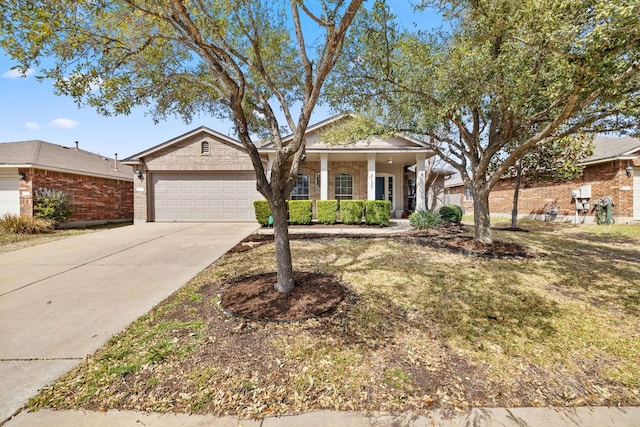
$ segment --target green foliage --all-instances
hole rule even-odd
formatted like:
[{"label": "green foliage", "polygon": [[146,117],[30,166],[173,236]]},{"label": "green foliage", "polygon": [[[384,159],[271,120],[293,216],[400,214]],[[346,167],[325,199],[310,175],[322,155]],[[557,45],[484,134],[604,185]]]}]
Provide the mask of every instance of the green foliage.
[{"label": "green foliage", "polygon": [[412,227],[419,229],[428,229],[435,228],[443,222],[439,212],[428,210],[420,210],[412,213],[409,217],[409,222]]},{"label": "green foliage", "polygon": [[364,210],[364,201],[360,200],[340,200],[340,206],[341,220],[343,224],[359,224],[361,223]]},{"label": "green foliage", "polygon": [[460,223],[463,215],[463,211],[461,207],[453,204],[443,205],[439,210],[439,214],[441,218],[444,222]]},{"label": "green foliage", "polygon": [[[388,2],[379,1],[360,14],[345,45],[345,53],[328,81],[327,90],[332,106],[343,111],[356,111],[386,126],[385,132],[404,131],[424,140],[468,182],[474,181],[474,199],[484,201],[493,187],[517,161],[537,147],[553,147],[554,141],[581,132],[589,134],[611,131],[637,131],[640,108],[637,98],[640,76],[638,53],[640,49],[640,10],[636,1],[602,0],[584,5],[576,2],[547,0],[534,1],[526,0],[457,0],[453,2],[422,2],[437,8],[447,22],[447,31],[428,31],[424,28],[401,26],[392,14]],[[482,203],[476,216],[476,239],[489,243],[491,238],[488,204]]]},{"label": "green foliage", "polygon": [[338,202],[337,200],[316,200],[317,218],[319,223],[324,224],[335,224],[337,220]]},{"label": "green foliage", "polygon": [[311,224],[312,220],[312,214],[313,202],[310,200],[288,200],[289,224],[295,224],[304,225]]},{"label": "green foliage", "polygon": [[254,206],[255,217],[258,223],[263,227],[269,225],[269,217],[271,216],[271,212],[267,200],[256,200],[253,202]]},{"label": "green foliage", "polygon": [[35,218],[44,219],[49,220],[56,226],[66,221],[72,214],[73,210],[69,196],[64,191],[45,188],[35,190],[33,197],[33,214]]},{"label": "green foliage", "polygon": [[372,225],[387,226],[390,220],[391,202],[382,200],[368,200],[364,202],[364,209],[365,223],[368,225]]},{"label": "green foliage", "polygon": [[51,231],[53,228],[53,222],[47,219],[29,218],[13,214],[5,214],[0,217],[0,230],[5,233],[18,234],[32,234],[45,233]]}]

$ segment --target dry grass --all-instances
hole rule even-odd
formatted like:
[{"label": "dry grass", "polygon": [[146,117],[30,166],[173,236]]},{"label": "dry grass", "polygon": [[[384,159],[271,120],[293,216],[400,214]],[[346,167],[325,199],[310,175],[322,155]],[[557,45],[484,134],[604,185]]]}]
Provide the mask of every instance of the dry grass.
[{"label": "dry grass", "polygon": [[291,242],[296,270],[328,272],[336,276],[350,289],[351,295],[331,317],[290,324],[246,322],[226,317],[219,309],[217,296],[227,279],[274,270],[272,243],[241,253],[226,255],[161,305],[113,339],[86,362],[29,402],[31,407],[145,410],[229,414],[251,417],[302,412],[318,408],[372,411],[422,411],[432,406],[463,410],[471,406],[640,405],[640,235],[638,226],[597,228],[526,222],[521,225],[533,231],[526,233],[496,231],[495,238],[525,244],[539,255],[534,258],[511,260],[484,259],[433,249],[428,242],[438,237],[372,238],[367,239],[327,238]]},{"label": "dry grass", "polygon": [[0,253],[8,252],[42,244],[69,237],[92,232],[99,230],[129,225],[132,223],[110,223],[101,225],[85,227],[86,228],[65,229],[51,230],[45,233],[35,234],[10,233],[0,232]]}]

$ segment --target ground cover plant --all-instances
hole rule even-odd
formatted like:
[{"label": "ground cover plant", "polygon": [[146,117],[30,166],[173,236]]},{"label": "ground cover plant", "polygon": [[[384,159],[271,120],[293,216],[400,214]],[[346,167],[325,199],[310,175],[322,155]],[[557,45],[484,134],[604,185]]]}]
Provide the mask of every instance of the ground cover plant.
[{"label": "ground cover plant", "polygon": [[522,221],[523,233],[500,230],[509,223],[498,223],[494,231],[498,245],[492,248],[464,244],[473,240],[471,227],[463,225],[382,237],[325,237],[302,235],[292,241],[296,270],[334,278],[345,287],[342,300],[329,315],[298,322],[262,322],[227,316],[221,308],[221,294],[241,278],[275,271],[272,241],[258,235],[231,251],[160,305],[119,334],[77,368],[29,402],[30,408],[109,410],[113,409],[222,414],[250,417],[298,413],[320,408],[343,410],[424,412],[433,407],[463,411],[471,406],[640,405],[640,269],[640,229],[637,225],[597,227]]}]

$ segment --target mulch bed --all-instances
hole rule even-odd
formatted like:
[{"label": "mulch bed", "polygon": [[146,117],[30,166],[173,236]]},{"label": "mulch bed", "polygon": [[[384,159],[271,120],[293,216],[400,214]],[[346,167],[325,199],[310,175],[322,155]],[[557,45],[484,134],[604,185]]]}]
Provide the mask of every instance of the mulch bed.
[{"label": "mulch bed", "polygon": [[271,273],[248,277],[235,282],[226,289],[222,296],[221,304],[227,314],[252,320],[285,321],[304,320],[330,313],[343,299],[345,290],[338,280],[332,276],[318,273],[300,272],[294,272],[295,289],[285,294],[277,292],[274,288],[276,281],[276,273]]}]

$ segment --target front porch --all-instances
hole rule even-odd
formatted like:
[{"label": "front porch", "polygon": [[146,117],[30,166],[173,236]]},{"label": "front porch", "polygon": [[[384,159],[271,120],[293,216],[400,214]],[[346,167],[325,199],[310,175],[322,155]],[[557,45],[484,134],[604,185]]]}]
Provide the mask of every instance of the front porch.
[{"label": "front porch", "polygon": [[[385,200],[391,203],[392,217],[400,218],[404,212],[425,209],[427,198],[425,179],[425,165],[426,153],[312,153],[307,152],[307,156],[300,166],[296,185],[291,194],[291,200]],[[269,173],[275,154],[270,154],[267,169]],[[412,165],[417,165],[414,171],[409,169]]]}]

